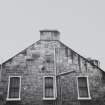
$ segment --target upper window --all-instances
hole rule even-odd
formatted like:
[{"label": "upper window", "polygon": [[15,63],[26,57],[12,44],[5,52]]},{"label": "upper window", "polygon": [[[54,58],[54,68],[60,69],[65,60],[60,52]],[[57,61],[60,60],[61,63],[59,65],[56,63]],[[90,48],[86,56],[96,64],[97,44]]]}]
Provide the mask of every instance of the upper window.
[{"label": "upper window", "polygon": [[21,82],[21,77],[19,76],[10,76],[9,78],[8,87],[7,100],[13,101],[14,100],[20,100],[20,96]]},{"label": "upper window", "polygon": [[89,86],[88,77],[78,77],[78,82],[77,80],[78,84],[78,99],[90,99],[90,95]]},{"label": "upper window", "polygon": [[56,80],[53,76],[51,77],[44,77],[44,83],[43,87],[44,85],[43,90],[43,99],[46,100],[55,100],[56,98]]}]

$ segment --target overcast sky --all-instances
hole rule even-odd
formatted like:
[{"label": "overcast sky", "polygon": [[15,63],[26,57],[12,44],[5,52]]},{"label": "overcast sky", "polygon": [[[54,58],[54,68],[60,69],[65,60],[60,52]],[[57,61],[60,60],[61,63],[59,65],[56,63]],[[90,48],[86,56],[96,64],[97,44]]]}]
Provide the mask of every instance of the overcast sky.
[{"label": "overcast sky", "polygon": [[105,47],[104,49],[105,43],[105,0],[0,0],[0,62],[6,61],[8,59],[27,47],[33,43],[40,39],[40,35],[39,30],[44,29],[56,29],[60,31],[61,35],[61,41],[80,54],[85,57],[89,57],[97,59],[101,62],[101,66],[105,71]]}]

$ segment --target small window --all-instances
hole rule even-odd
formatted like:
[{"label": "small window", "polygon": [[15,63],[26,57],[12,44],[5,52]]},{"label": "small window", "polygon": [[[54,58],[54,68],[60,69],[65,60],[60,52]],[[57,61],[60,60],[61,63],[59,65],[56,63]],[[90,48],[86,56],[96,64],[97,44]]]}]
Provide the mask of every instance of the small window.
[{"label": "small window", "polygon": [[56,79],[53,77],[44,77],[44,83],[43,87],[44,85],[43,90],[43,99],[46,100],[55,100],[56,98]]},{"label": "small window", "polygon": [[20,96],[21,82],[21,77],[19,76],[10,76],[9,78],[8,87],[7,100],[11,101],[16,100],[20,100]]},{"label": "small window", "polygon": [[78,83],[78,90],[77,88],[78,92],[78,99],[91,99],[90,96],[89,86],[88,77],[78,77],[77,83],[78,81],[77,85]]}]

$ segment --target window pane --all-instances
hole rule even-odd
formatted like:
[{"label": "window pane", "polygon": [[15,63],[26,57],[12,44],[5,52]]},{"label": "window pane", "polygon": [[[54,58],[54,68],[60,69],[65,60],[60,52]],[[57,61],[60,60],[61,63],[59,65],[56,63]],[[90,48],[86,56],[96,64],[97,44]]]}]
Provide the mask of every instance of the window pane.
[{"label": "window pane", "polygon": [[19,81],[20,83],[20,78],[18,77],[14,77],[10,78],[10,88],[13,88],[18,87],[19,89],[19,83],[20,85]]},{"label": "window pane", "polygon": [[19,98],[19,88],[10,88],[9,93],[9,98]]},{"label": "window pane", "polygon": [[46,77],[45,80],[45,87],[48,88],[53,88],[53,78],[51,77]]},{"label": "window pane", "polygon": [[80,97],[90,97],[88,96],[88,92],[87,88],[79,88],[79,93]]},{"label": "window pane", "polygon": [[19,90],[20,82],[20,78],[18,77],[11,77],[10,80],[9,93],[9,98],[19,98]]},{"label": "window pane", "polygon": [[79,77],[78,80],[79,84],[77,85],[80,87],[87,87],[87,78],[85,77]]},{"label": "window pane", "polygon": [[53,98],[54,94],[53,96],[53,88],[46,88],[45,91],[45,97],[48,98]]}]

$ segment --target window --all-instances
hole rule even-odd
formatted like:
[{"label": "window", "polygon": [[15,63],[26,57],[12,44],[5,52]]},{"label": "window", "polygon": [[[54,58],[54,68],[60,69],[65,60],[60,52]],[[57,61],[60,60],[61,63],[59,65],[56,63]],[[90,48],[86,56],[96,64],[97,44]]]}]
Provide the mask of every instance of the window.
[{"label": "window", "polygon": [[56,94],[57,96],[56,91],[56,80],[54,76],[49,76],[51,77],[47,76],[45,78],[44,76],[44,80],[43,84],[44,82],[43,87],[43,99],[46,100],[55,100],[56,98]]},{"label": "window", "polygon": [[78,89],[77,87],[78,93],[78,99],[91,99],[90,96],[89,86],[88,77],[78,77],[77,83]]},{"label": "window", "polygon": [[21,84],[21,77],[19,76],[10,76],[9,78],[8,89],[7,96],[7,100],[11,101],[20,100],[20,96]]}]

